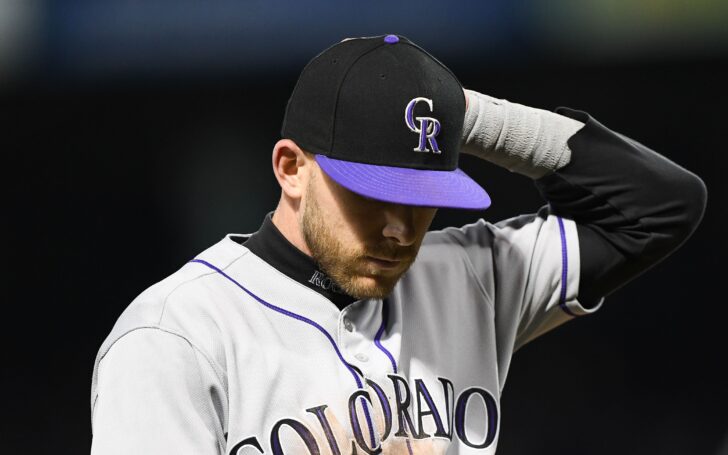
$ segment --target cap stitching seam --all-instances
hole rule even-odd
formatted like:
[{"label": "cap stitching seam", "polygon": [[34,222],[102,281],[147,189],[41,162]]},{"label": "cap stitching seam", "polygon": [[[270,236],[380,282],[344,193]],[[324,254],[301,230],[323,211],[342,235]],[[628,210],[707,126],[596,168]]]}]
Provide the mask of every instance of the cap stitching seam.
[{"label": "cap stitching seam", "polygon": [[365,52],[358,56],[349,66],[344,74],[338,87],[335,99],[333,121],[332,130],[329,144],[328,149],[328,153],[332,152],[334,140],[336,133],[336,121],[338,110],[340,93],[346,79],[352,68],[361,58],[378,49],[388,44],[386,43],[380,43],[380,44]]}]

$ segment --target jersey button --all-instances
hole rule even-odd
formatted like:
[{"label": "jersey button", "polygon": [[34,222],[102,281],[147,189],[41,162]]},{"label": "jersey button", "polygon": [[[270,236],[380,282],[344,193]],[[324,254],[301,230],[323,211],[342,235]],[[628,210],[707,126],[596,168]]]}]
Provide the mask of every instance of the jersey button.
[{"label": "jersey button", "polygon": [[355,355],[355,357],[356,359],[362,362],[366,362],[370,359],[366,355],[362,353],[359,353]]},{"label": "jersey button", "polygon": [[344,326],[345,330],[349,332],[353,332],[354,328],[354,324],[347,318],[344,318]]}]

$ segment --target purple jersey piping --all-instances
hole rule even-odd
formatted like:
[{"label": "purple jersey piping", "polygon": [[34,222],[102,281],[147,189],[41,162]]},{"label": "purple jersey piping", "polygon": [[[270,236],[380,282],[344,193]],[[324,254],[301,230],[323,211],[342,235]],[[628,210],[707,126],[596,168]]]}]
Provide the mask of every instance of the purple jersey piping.
[{"label": "purple jersey piping", "polygon": [[[276,306],[265,301],[254,294],[220,269],[208,262],[200,259],[194,259],[189,262],[194,262],[202,264],[215,271],[233,283],[260,303],[268,308],[285,315],[306,323],[316,328],[328,339],[335,351],[339,359],[349,371],[353,377],[359,389],[363,389],[363,384],[351,366],[344,360],[342,355],[332,336],[321,326],[314,321],[305,317]],[[373,445],[376,444],[372,420],[365,400],[362,398],[363,407],[370,433],[370,438]]]},{"label": "purple jersey piping", "polygon": [[557,220],[559,225],[561,241],[562,259],[562,267],[561,288],[559,305],[563,311],[574,317],[578,316],[572,312],[566,305],[567,282],[568,270],[568,257],[566,236],[562,218],[557,216]]},{"label": "purple jersey piping", "polygon": [[382,315],[382,323],[380,327],[375,336],[374,342],[377,347],[388,357],[392,365],[393,371],[396,375],[398,370],[396,362],[393,356],[381,343],[381,338],[387,324],[388,318],[388,299],[383,300]]},{"label": "purple jersey piping", "polygon": [[332,336],[321,326],[313,320],[276,306],[265,301],[254,294],[220,269],[206,261],[199,259],[194,259],[189,262],[194,262],[202,264],[212,269],[233,283],[260,303],[270,309],[310,325],[317,329],[328,339],[335,351],[339,359],[350,372],[359,388],[363,388],[363,384],[351,366],[344,360],[342,355]]}]

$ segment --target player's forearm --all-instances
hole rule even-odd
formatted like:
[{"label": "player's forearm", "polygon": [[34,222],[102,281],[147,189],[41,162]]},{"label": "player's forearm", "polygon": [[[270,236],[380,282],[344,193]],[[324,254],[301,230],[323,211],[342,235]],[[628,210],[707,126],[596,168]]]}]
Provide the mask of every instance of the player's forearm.
[{"label": "player's forearm", "polygon": [[582,122],[548,111],[534,108],[496,98],[471,90],[464,90],[468,101],[463,130],[463,152],[473,155],[520,174],[536,179],[567,165],[572,155],[566,141],[583,126]]}]

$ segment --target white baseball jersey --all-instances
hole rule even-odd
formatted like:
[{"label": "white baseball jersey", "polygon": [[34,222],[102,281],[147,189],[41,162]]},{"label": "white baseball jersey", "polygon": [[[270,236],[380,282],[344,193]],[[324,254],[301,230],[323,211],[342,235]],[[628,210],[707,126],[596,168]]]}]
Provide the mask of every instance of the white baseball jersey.
[{"label": "white baseball jersey", "polygon": [[93,375],[92,396],[93,454],[335,454],[366,453],[495,454],[500,426],[500,399],[513,353],[525,343],[568,320],[597,310],[605,298],[588,311],[578,301],[580,258],[575,221],[553,215],[546,204],[535,214],[517,216],[494,224],[484,221],[427,233],[417,257],[388,298],[359,300],[340,310],[329,299],[285,275],[241,244],[250,234],[230,234],[165,279],[146,290],[124,311],[98,353]]}]

